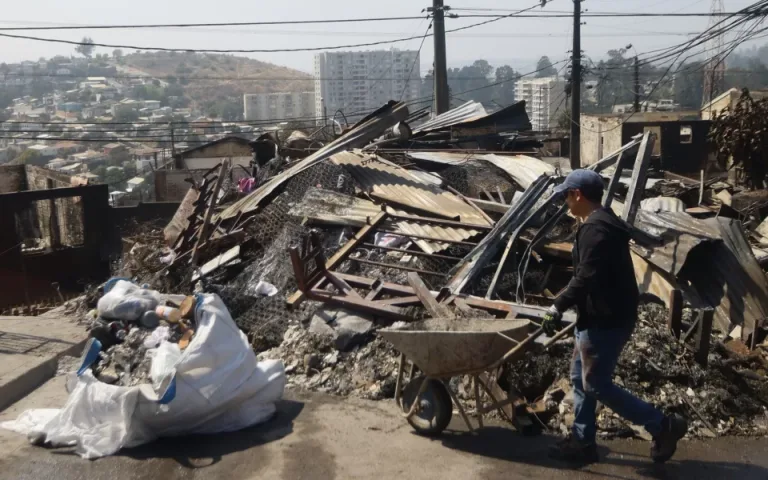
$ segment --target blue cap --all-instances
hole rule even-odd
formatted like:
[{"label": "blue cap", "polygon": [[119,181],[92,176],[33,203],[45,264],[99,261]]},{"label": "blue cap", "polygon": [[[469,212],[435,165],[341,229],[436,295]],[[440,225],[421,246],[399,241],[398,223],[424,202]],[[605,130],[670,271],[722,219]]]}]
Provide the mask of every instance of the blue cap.
[{"label": "blue cap", "polygon": [[556,186],[554,190],[555,194],[563,194],[569,190],[578,189],[583,192],[598,193],[602,194],[604,187],[603,179],[599,174],[592,170],[582,169],[578,169],[573,171],[567,176],[562,184]]}]

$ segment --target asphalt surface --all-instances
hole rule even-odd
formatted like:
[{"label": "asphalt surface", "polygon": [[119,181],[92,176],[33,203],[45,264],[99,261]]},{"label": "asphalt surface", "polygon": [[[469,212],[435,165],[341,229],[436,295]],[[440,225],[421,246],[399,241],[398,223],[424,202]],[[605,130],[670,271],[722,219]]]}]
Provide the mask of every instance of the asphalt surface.
[{"label": "asphalt surface", "polygon": [[[600,444],[602,462],[575,470],[547,459],[545,449],[557,439],[551,436],[525,437],[504,426],[490,426],[475,434],[466,433],[455,416],[450,432],[434,439],[420,437],[398,416],[393,402],[371,402],[289,391],[287,400],[280,402],[278,415],[266,424],[234,433],[165,439],[137,448],[125,450],[114,456],[88,462],[73,454],[71,449],[46,449],[29,445],[24,437],[0,430],[0,480],[73,479],[103,480],[180,479],[232,480],[247,479],[322,479],[365,478],[452,479],[580,478],[637,479],[768,479],[768,439],[720,438],[705,442],[683,441],[674,460],[657,467],[648,458],[649,443],[637,440],[610,441]],[[25,399],[0,414],[0,421],[13,418],[26,408],[57,407],[66,400],[63,377],[56,377]]]}]

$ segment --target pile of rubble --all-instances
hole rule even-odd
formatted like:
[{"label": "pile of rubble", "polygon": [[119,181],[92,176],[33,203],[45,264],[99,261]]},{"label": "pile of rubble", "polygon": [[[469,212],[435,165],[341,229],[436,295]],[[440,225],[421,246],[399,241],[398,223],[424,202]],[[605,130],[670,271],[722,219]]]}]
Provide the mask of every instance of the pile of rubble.
[{"label": "pile of rubble", "polygon": [[122,280],[107,282],[106,294],[97,302],[97,308],[87,313],[89,337],[93,339],[87,348],[84,357],[85,366],[91,369],[95,377],[103,383],[128,387],[150,383],[150,367],[161,343],[175,344],[180,352],[186,349],[194,337],[196,326],[194,318],[195,296],[172,298]]},{"label": "pile of rubble", "polygon": [[[710,347],[708,367],[704,368],[696,362],[692,351],[675,339],[666,327],[668,312],[664,307],[656,304],[645,304],[640,307],[638,323],[634,335],[626,347],[615,371],[614,382],[644,400],[668,412],[678,412],[691,420],[690,437],[713,437],[723,435],[768,435],[768,379],[765,375],[768,353],[760,349],[751,353],[742,342],[728,338],[720,339]],[[525,359],[509,366],[506,381],[525,395],[533,404],[538,416],[550,429],[566,433],[573,420],[573,411],[569,374],[572,344],[563,344],[544,353],[527,355]],[[649,439],[647,432],[627,422],[608,409],[599,407],[598,423],[600,436],[609,437],[625,437],[636,436]]]},{"label": "pile of rubble", "polygon": [[[389,103],[326,145],[303,151],[274,144],[275,157],[257,160],[257,170],[247,191],[226,190],[227,161],[206,173],[189,194],[166,229],[152,229],[130,238],[116,272],[163,292],[218,293],[260,357],[283,359],[290,384],[312,390],[377,399],[394,397],[399,354],[375,332],[398,321],[410,322],[441,315],[540,320],[542,313],[572,277],[570,251],[577,226],[550,192],[559,179],[559,169],[534,156],[501,154],[514,147],[511,133],[526,129],[519,106],[488,114],[478,104],[468,104],[413,129],[402,127],[410,118],[404,104]],[[654,137],[647,132],[590,167],[605,176],[608,189],[604,205],[617,211],[634,228],[632,254],[641,293],[664,305],[644,304],[636,333],[617,367],[615,382],[662,408],[680,411],[693,420],[692,435],[767,434],[764,357],[760,345],[765,338],[764,319],[768,317],[768,281],[755,255],[768,232],[761,206],[718,176],[703,182],[650,168]],[[570,419],[568,376],[572,345],[567,339],[543,352],[531,351],[509,366],[498,384],[505,390],[517,389],[545,425],[561,431]],[[132,345],[142,345],[147,332],[130,330],[121,344],[108,351],[100,375],[128,372],[127,385],[144,375],[145,367]],[[605,409],[598,420],[606,435],[640,434]],[[453,383],[462,398],[468,398],[461,383]]]}]

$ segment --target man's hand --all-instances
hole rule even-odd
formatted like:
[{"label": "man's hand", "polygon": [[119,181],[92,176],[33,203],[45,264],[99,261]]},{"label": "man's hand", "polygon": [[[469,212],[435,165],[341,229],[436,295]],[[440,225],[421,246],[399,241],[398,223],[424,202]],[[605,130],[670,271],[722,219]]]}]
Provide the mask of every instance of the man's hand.
[{"label": "man's hand", "polygon": [[541,326],[545,334],[550,337],[554,336],[556,332],[562,329],[562,314],[552,305],[547,311],[543,319]]}]

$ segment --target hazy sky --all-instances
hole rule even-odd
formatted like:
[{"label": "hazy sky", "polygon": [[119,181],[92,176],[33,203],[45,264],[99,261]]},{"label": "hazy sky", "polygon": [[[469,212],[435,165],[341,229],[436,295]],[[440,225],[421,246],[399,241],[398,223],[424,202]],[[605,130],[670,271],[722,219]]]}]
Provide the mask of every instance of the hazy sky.
[{"label": "hazy sky", "polygon": [[[0,15],[0,27],[114,24],[232,22],[396,16],[417,16],[430,1],[396,0],[278,0],[129,0],[5,0]],[[148,47],[241,49],[258,48],[295,48],[340,45],[423,35],[428,24],[425,19],[414,20],[353,24],[157,29],[10,32],[57,39],[78,40],[86,35],[101,43],[134,45]],[[553,61],[564,59],[570,49],[572,21],[566,18],[554,19],[510,18],[448,36],[448,64],[458,66],[478,58],[485,58],[495,66],[508,62],[518,70],[533,69],[538,58],[548,54]],[[686,35],[706,28],[708,18],[587,18],[583,30],[583,51],[596,61],[604,56],[607,50],[632,43],[639,53],[679,43],[686,39]],[[711,0],[584,0],[583,9],[596,12],[706,12]],[[0,61],[11,62],[72,53],[74,46],[0,37]],[[453,8],[485,8],[515,10],[531,6],[539,0],[445,0]],[[312,53],[286,53],[247,54],[252,57],[310,72],[312,68]],[[433,52],[431,36],[423,46],[421,72],[423,76],[431,64]],[[545,11],[572,11],[572,0],[550,0]],[[750,4],[754,0],[724,0],[726,11],[735,11]],[[483,21],[476,18],[447,19],[447,29]],[[420,39],[394,44],[400,49],[418,49]],[[108,53],[112,49],[100,49],[96,52]],[[466,13],[503,13],[479,11]],[[768,38],[756,42],[768,42]]]}]

